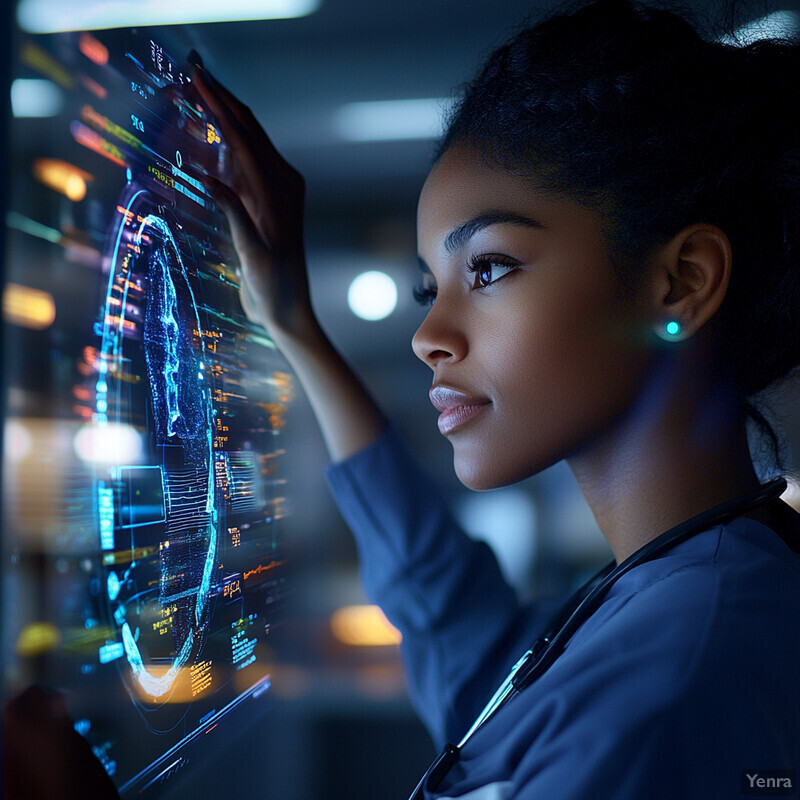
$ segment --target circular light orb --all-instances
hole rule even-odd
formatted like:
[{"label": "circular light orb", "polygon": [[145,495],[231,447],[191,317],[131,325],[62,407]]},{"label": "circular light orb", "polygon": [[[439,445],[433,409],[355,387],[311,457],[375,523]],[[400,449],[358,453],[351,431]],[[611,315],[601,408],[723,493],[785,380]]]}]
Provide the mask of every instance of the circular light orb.
[{"label": "circular light orb", "polygon": [[76,454],[82,461],[109,464],[133,464],[138,463],[142,452],[142,439],[139,433],[131,426],[119,423],[87,423],[79,429],[73,440],[73,447]]},{"label": "circular light orb", "polygon": [[398,293],[395,281],[385,273],[373,270],[359,274],[350,285],[347,296],[348,304],[352,312],[359,317],[366,320],[374,321],[386,318],[393,312],[397,304]]},{"label": "circular light orb", "polygon": [[672,320],[666,323],[666,331],[668,335],[673,336],[678,336],[681,332],[681,327],[680,323],[674,320]]},{"label": "circular light orb", "polygon": [[32,437],[28,428],[25,424],[18,420],[12,418],[6,420],[4,430],[4,457],[12,462],[18,462],[23,460],[28,456],[32,449]]}]

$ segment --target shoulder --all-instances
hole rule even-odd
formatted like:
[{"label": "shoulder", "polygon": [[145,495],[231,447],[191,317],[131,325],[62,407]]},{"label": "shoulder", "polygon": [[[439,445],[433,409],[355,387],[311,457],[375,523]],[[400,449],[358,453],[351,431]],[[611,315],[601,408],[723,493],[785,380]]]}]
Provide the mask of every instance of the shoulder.
[{"label": "shoulder", "polygon": [[625,645],[642,658],[668,652],[674,669],[683,671],[700,658],[704,648],[731,646],[746,636],[770,638],[772,645],[784,633],[796,642],[800,628],[800,555],[793,553],[773,531],[757,521],[740,518],[728,524],[712,528],[677,546],[659,558],[634,568],[614,585],[600,605],[573,638],[569,648],[606,646],[618,655]]},{"label": "shoulder", "polygon": [[541,678],[521,695],[518,722],[529,743],[517,773],[518,783],[554,790],[559,784],[564,798],[591,796],[592,786],[629,784],[630,793],[620,790],[613,797],[662,797],[711,798],[737,796],[742,770],[788,767],[787,758],[800,755],[800,685],[795,674],[800,655],[800,559],[764,525],[737,522],[701,533],[692,545],[630,572],[575,635],[563,654]]},{"label": "shoulder", "polygon": [[614,585],[601,604],[575,633],[562,655],[530,690],[547,705],[550,701],[581,712],[578,717],[588,725],[612,718],[619,724],[637,725],[648,716],[664,718],[669,708],[674,714],[689,697],[696,708],[718,709],[728,698],[751,692],[756,679],[775,701],[783,694],[800,701],[800,685],[791,665],[800,663],[800,559],[772,531],[756,522],[737,522],[704,532],[660,558],[633,569]]}]

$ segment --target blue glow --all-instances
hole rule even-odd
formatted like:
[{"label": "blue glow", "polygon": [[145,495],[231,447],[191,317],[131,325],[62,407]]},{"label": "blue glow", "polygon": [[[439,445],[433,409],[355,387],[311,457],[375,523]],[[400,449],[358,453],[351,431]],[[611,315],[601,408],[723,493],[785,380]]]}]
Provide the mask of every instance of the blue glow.
[{"label": "blue glow", "polygon": [[99,662],[105,664],[122,657],[124,654],[123,644],[119,642],[107,644],[99,648]]},{"label": "blue glow", "polygon": [[[153,676],[146,670],[138,647],[127,621],[121,628],[123,638],[124,649],[133,673],[143,690],[152,697],[161,697],[167,693],[172,686],[182,666],[188,661],[194,641],[194,633],[190,632],[181,649],[166,672],[158,677]],[[119,644],[120,651],[123,647],[123,644]]]},{"label": "blue glow", "polygon": [[107,583],[107,590],[109,599],[112,601],[116,600],[120,590],[121,584],[115,572],[111,571],[108,576]]},{"label": "blue glow", "polygon": [[[163,218],[150,214],[143,220],[133,242],[140,247],[146,235],[151,239],[148,303],[145,320],[144,342],[158,435],[161,441],[178,436],[194,463],[209,463],[204,448],[204,432],[209,421],[210,399],[205,391],[197,392],[195,382],[189,383],[188,374],[196,374],[203,362],[195,355],[190,329],[201,331],[196,305],[180,251],[169,226]],[[187,290],[187,302],[180,302],[173,275],[180,276]],[[201,353],[205,350],[201,336]]]},{"label": "blue glow", "polygon": [[[147,480],[147,473],[164,468],[153,464],[112,469],[112,486],[98,480],[104,550],[113,547],[115,526],[129,528],[163,522],[165,527],[160,554],[162,582],[152,588],[153,600],[164,609],[174,603],[170,613],[173,645],[166,672],[162,666],[150,671],[149,662],[154,655],[126,620],[126,605],[142,595],[122,599],[122,582],[111,572],[106,586],[110,602],[119,602],[114,616],[123,640],[108,654],[125,655],[134,681],[152,698],[167,697],[178,674],[204,642],[209,617],[212,580],[217,558],[217,531],[219,520],[213,466],[213,411],[211,393],[204,380],[205,338],[184,257],[170,225],[160,213],[135,212],[135,203],[147,202],[148,194],[134,190],[120,217],[108,287],[96,389],[95,418],[122,418],[124,385],[118,379],[115,365],[129,359],[137,346],[142,347],[146,369],[156,445],[181,452],[184,466],[163,471],[160,496],[170,504],[154,515],[156,483]],[[129,337],[128,294],[145,288],[146,303],[143,317],[131,317],[141,334],[141,346]],[[132,242],[137,255],[133,257],[124,251],[123,242]],[[138,218],[137,227],[131,230],[131,221]],[[120,492],[119,509],[114,494]],[[131,549],[137,548],[132,536]]]},{"label": "blue glow", "polygon": [[[206,0],[175,0],[168,2],[143,4],[134,0],[116,0],[112,2],[98,2],[94,0],[73,0],[69,3],[55,3],[51,0],[22,0],[17,9],[17,20],[21,28],[30,33],[53,33],[67,31],[134,27],[142,24],[144,15],[147,25],[165,25],[292,18],[304,16],[315,12],[320,0],[229,0],[223,3]],[[135,63],[141,63],[129,53],[125,54]]]},{"label": "blue glow", "polygon": [[666,324],[666,331],[668,335],[673,336],[677,336],[681,331],[681,327],[679,322],[672,320]]},{"label": "blue glow", "polygon": [[43,79],[15,79],[11,86],[11,104],[13,116],[18,118],[23,117],[42,118],[55,116],[60,112],[63,105],[63,94],[60,88],[51,81]]},{"label": "blue glow", "polygon": [[451,101],[446,98],[415,98],[409,99],[356,102],[345,104],[337,110],[333,119],[333,126],[339,139],[356,142],[436,139],[441,135],[443,117]]},{"label": "blue glow", "polygon": [[101,482],[98,487],[98,505],[100,528],[101,550],[114,550],[114,516],[113,489],[105,487]]}]

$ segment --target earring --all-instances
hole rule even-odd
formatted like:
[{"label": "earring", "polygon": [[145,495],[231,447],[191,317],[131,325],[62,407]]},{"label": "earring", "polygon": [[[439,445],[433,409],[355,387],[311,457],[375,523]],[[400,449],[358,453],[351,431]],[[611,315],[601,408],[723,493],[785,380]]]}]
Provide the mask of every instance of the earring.
[{"label": "earring", "polygon": [[679,322],[675,320],[669,320],[666,324],[664,329],[667,337],[673,339],[677,337],[681,334],[682,328]]}]

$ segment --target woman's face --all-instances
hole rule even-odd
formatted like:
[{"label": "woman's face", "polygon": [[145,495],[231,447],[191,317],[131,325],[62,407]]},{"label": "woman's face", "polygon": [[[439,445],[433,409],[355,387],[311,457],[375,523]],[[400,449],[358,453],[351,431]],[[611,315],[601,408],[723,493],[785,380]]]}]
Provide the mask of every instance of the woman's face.
[{"label": "woman's face", "polygon": [[624,288],[614,272],[601,226],[602,212],[540,190],[530,181],[489,166],[466,144],[449,149],[433,168],[423,188],[418,206],[418,241],[426,288],[435,288],[435,301],[413,339],[413,350],[433,371],[432,402],[440,409],[439,428],[453,445],[456,474],[467,487],[485,490],[518,481],[601,441],[634,405],[652,363],[654,321],[642,296]]}]

